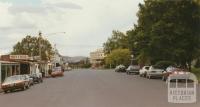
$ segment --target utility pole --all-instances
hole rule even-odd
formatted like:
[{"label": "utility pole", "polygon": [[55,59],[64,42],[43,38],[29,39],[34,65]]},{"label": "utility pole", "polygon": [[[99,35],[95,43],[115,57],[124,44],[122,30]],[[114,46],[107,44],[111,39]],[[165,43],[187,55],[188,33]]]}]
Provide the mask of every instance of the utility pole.
[{"label": "utility pole", "polygon": [[[110,61],[110,69],[112,69],[112,63]],[[111,50],[109,46],[109,54],[111,54]]]},{"label": "utility pole", "polygon": [[131,58],[131,65],[133,65],[134,55],[132,53]]},{"label": "utility pole", "polygon": [[[41,42],[42,38],[42,33],[43,32],[39,31],[39,56],[41,61],[42,59],[42,42],[41,44],[42,40]],[[53,33],[43,34],[49,36],[51,35],[62,34],[66,34],[66,32],[54,32],[56,33]]]},{"label": "utility pole", "polygon": [[41,49],[41,44],[42,34],[40,30],[39,32],[39,52],[40,62],[42,60]]}]

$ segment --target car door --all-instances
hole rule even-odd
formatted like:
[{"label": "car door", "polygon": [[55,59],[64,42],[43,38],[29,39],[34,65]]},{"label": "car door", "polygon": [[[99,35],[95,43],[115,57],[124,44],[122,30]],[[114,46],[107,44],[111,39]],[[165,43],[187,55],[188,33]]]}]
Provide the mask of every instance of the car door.
[{"label": "car door", "polygon": [[26,74],[24,77],[25,84],[26,86],[30,85],[30,81],[28,76]]}]

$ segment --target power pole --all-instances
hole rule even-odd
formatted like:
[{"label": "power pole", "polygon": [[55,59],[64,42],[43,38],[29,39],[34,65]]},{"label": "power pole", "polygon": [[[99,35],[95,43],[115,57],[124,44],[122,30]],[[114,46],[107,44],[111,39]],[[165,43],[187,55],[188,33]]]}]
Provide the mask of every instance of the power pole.
[{"label": "power pole", "polygon": [[[41,44],[42,40],[41,42],[42,38],[42,33],[43,32],[39,31],[39,56],[41,61],[42,59],[42,42]],[[49,36],[51,35],[52,37],[52,35],[61,34],[66,34],[66,32],[54,32],[56,33],[53,33],[43,34]]]},{"label": "power pole", "polygon": [[41,44],[42,34],[40,30],[39,32],[39,52],[40,62],[42,60],[41,49]]}]

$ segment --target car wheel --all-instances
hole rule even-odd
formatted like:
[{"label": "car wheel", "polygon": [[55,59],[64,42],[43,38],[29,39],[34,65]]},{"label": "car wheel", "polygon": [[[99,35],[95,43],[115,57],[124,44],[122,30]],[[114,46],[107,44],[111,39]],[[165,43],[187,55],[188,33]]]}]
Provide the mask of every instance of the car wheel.
[{"label": "car wheel", "polygon": [[22,90],[26,90],[26,86],[25,83],[22,89]]},{"label": "car wheel", "polygon": [[6,91],[5,89],[4,93],[8,93],[7,89]]},{"label": "car wheel", "polygon": [[43,79],[40,79],[40,83],[44,82],[43,81]]},{"label": "car wheel", "polygon": [[145,73],[141,75],[143,75],[143,77],[145,77],[147,76],[147,73]]},{"label": "car wheel", "polygon": [[147,78],[148,78],[148,75],[146,73],[144,77]]},{"label": "car wheel", "polygon": [[30,84],[29,83],[26,87],[26,89],[29,89],[30,88]]},{"label": "car wheel", "polygon": [[151,79],[151,76],[149,76],[148,79]]},{"label": "car wheel", "polygon": [[164,75],[162,78],[163,81],[166,81],[166,79]]}]

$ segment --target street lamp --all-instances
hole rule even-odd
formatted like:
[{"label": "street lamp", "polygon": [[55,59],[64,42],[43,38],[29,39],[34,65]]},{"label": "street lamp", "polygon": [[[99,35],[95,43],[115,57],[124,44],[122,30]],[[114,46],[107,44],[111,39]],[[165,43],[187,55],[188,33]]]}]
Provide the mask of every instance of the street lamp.
[{"label": "street lamp", "polygon": [[[41,51],[42,46],[41,45],[42,33],[43,32],[39,31],[39,52],[40,62],[42,59],[42,51],[41,53],[42,49]],[[45,34],[46,35],[53,35],[61,33],[66,34],[66,32],[57,32],[53,33]]]},{"label": "street lamp", "polygon": [[41,51],[41,44],[42,34],[40,30],[39,32],[39,52],[40,62],[42,60]]},{"label": "street lamp", "polygon": [[132,53],[131,58],[131,65],[133,65],[133,61],[134,55]]}]

